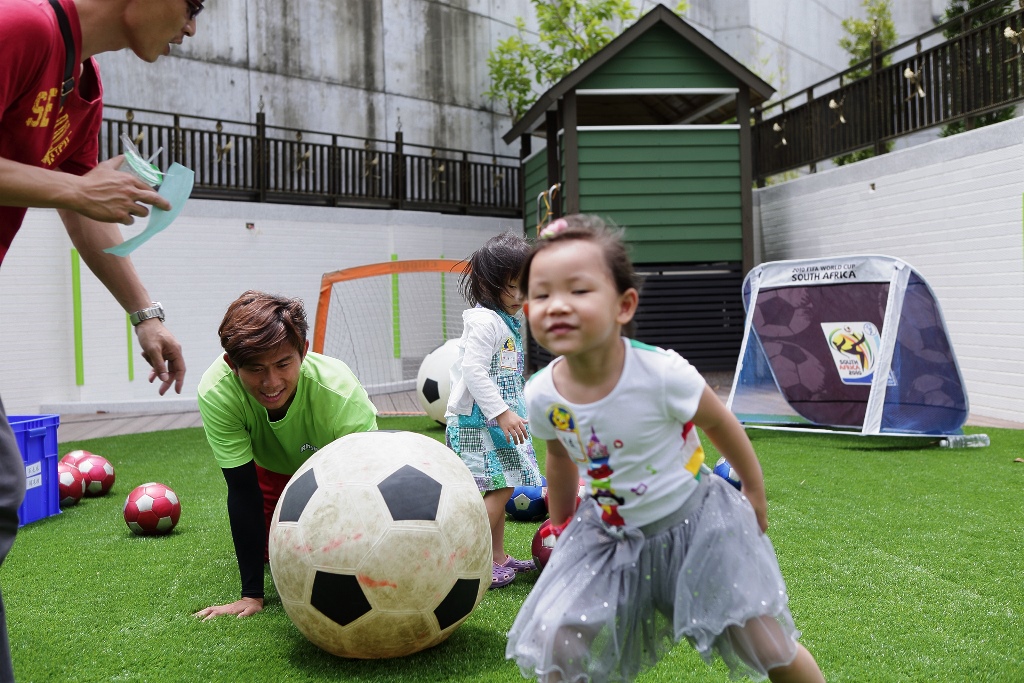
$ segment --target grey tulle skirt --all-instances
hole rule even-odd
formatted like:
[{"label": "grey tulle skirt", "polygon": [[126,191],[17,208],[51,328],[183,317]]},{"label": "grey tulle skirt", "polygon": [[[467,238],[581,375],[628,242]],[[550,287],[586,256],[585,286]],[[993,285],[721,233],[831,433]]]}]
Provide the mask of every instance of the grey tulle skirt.
[{"label": "grey tulle skirt", "polygon": [[696,490],[676,513],[647,527],[610,527],[601,520],[601,511],[595,500],[586,499],[558,541],[548,563],[522,607],[510,631],[505,657],[515,660],[524,677],[550,681],[628,681],[656,663],[676,642],[687,639],[710,665],[717,653],[730,669],[733,678],[748,677],[762,681],[770,669],[793,662],[798,634],[788,608],[786,589],[771,542],[759,529],[753,509],[745,497],[719,477],[704,473]]}]

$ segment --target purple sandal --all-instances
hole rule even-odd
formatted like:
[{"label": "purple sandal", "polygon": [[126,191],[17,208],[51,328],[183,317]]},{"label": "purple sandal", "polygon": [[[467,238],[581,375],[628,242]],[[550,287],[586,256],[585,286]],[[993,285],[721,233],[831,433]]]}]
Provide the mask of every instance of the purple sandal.
[{"label": "purple sandal", "polygon": [[492,581],[490,589],[503,587],[511,583],[515,578],[516,574],[514,570],[506,567],[497,563],[492,563]]},{"label": "purple sandal", "polygon": [[508,554],[506,561],[498,566],[513,570],[516,574],[536,570],[536,563],[532,560],[519,560]]}]

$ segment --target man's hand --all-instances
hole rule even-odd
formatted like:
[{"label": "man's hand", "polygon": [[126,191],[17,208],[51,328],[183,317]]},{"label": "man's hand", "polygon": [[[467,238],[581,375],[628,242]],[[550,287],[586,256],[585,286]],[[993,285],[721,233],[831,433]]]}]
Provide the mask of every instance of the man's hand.
[{"label": "man's hand", "polygon": [[162,397],[173,383],[176,394],[181,392],[186,369],[180,344],[158,318],[152,318],[141,323],[135,328],[142,351],[141,355],[152,367],[149,378],[150,384],[159,378],[161,382],[159,393]]},{"label": "man's hand", "polygon": [[200,618],[205,621],[224,615],[236,615],[238,619],[253,615],[261,611],[263,607],[263,599],[244,597],[233,603],[208,607],[193,614],[194,617]]},{"label": "man's hand", "polygon": [[156,206],[168,211],[171,207],[168,201],[140,179],[129,173],[117,170],[124,160],[123,154],[102,162],[78,179],[77,190],[69,208],[94,220],[111,223],[132,224],[135,216],[144,217],[149,214],[149,210],[144,204]]}]

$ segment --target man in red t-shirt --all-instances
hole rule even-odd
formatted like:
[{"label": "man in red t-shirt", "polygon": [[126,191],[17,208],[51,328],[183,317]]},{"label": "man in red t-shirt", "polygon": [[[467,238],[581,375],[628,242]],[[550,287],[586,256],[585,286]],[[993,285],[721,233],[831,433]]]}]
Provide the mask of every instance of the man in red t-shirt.
[{"label": "man in red t-shirt", "polygon": [[[131,224],[136,216],[148,216],[147,204],[169,210],[169,203],[141,180],[118,170],[122,156],[98,164],[98,140],[102,111],[102,86],[94,54],[127,48],[149,63],[170,52],[170,43],[181,44],[185,36],[194,36],[201,0],[0,0],[0,264],[22,223],[27,207],[57,208],[71,240],[91,270],[131,316],[144,357],[151,366],[150,382],[159,378],[161,396],[173,385],[179,394],[186,370],[180,345],[163,324],[163,309],[153,302],[129,259],[103,252],[123,239],[116,223]],[[0,564],[12,545],[18,525],[17,511],[26,491],[24,465],[0,401]],[[2,602],[0,598],[0,682],[14,680]],[[67,53],[59,15],[63,14],[74,52],[73,88],[62,95]]]}]

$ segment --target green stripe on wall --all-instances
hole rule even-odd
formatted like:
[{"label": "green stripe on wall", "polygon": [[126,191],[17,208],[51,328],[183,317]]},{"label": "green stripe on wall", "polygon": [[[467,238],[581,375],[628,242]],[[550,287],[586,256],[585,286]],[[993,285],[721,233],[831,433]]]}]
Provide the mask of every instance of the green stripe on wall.
[{"label": "green stripe on wall", "polygon": [[[395,358],[401,358],[401,339],[400,320],[399,297],[399,282],[397,273],[393,273],[391,277],[392,291],[392,313],[393,335],[393,346],[394,350],[393,354]],[[391,254],[391,260],[395,261],[399,260],[397,254]]]},{"label": "green stripe on wall", "polygon": [[129,314],[125,314],[127,337],[127,358],[128,364],[127,368],[128,372],[128,381],[134,381],[133,344],[133,328],[131,324]]},{"label": "green stripe on wall", "polygon": [[80,257],[76,249],[71,248],[71,266],[73,309],[73,323],[75,364],[76,386],[84,386],[84,364],[83,341],[82,306],[80,274]]}]

